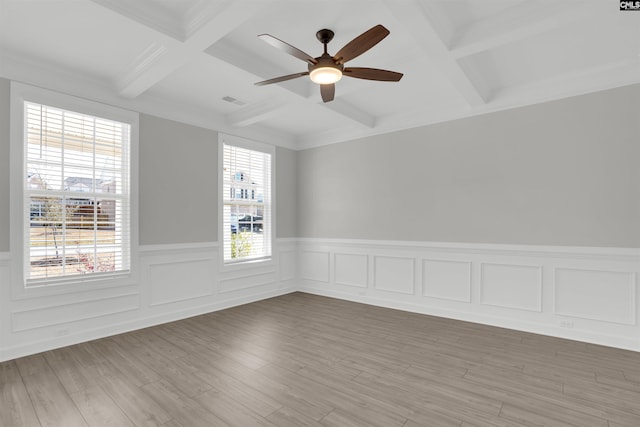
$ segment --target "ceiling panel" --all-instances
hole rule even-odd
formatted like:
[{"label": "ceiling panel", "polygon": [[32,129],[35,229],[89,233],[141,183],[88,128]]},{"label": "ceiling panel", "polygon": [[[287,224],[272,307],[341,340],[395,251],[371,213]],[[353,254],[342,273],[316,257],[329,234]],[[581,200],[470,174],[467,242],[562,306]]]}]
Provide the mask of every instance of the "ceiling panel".
[{"label": "ceiling panel", "polygon": [[[569,75],[623,61],[635,61],[640,53],[640,25],[622,15],[595,16],[588,20],[576,22],[571,25],[560,27],[536,36],[531,37],[484,52],[462,60],[472,62],[482,72],[492,89],[522,85],[563,75]],[[608,28],[616,28],[615,32],[599,31],[589,31],[596,26],[602,26]]]},{"label": "ceiling panel", "polygon": [[[640,82],[640,13],[620,11],[616,2],[599,0],[540,0],[535,2],[520,0],[299,0],[219,0],[55,0],[0,0],[0,76],[85,96],[133,109],[273,143],[297,141],[299,148],[329,143],[488,112]],[[274,85],[256,86],[257,81],[307,70],[306,63],[258,39],[258,34],[268,33],[316,57],[324,50],[315,33],[324,27],[336,32],[327,49],[333,55],[350,40],[379,23],[392,33],[371,49],[349,62],[347,66],[382,68],[405,73],[400,83],[379,82],[345,77],[336,84],[336,100],[323,104],[317,86],[306,76]]]},{"label": "ceiling panel", "polygon": [[21,55],[81,73],[110,81],[126,70],[139,54],[155,42],[154,34],[122,17],[112,13],[105,13],[105,9],[91,2],[47,1],[10,1],[2,3],[2,12],[0,16],[0,47]]}]

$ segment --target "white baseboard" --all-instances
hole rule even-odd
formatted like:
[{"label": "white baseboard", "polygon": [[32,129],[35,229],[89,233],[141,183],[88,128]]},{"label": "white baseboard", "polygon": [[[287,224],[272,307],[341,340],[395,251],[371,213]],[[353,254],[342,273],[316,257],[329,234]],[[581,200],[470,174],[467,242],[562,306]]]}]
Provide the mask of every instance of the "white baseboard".
[{"label": "white baseboard", "polygon": [[548,335],[626,349],[640,352],[640,293],[637,286],[640,273],[640,249],[561,247],[322,239],[278,239],[274,248],[274,261],[266,268],[235,269],[231,275],[220,271],[219,246],[215,243],[141,246],[139,281],[132,286],[92,289],[77,293],[39,295],[32,298],[12,299],[11,254],[0,251],[0,362],[14,358],[185,318],[296,291],[300,291],[373,305]]},{"label": "white baseboard", "polygon": [[640,352],[640,294],[637,289],[640,272],[640,249],[560,247],[426,242],[396,242],[300,238],[299,245],[300,291],[385,307],[616,347]]},{"label": "white baseboard", "polygon": [[64,337],[50,338],[5,348],[0,354],[0,361],[9,360],[43,351],[76,344],[145,328],[161,324],[180,320],[233,307],[291,293],[297,291],[293,287],[289,287],[223,301],[219,303],[190,307],[189,309],[172,312],[168,312],[143,318],[139,318],[132,321],[113,324],[106,327],[84,330],[75,334],[71,334]]},{"label": "white baseboard", "polygon": [[12,266],[10,254],[0,252],[0,350],[0,362],[15,358],[194,316],[289,293],[296,291],[295,258],[290,252],[295,249],[295,242],[275,240],[274,255],[279,261],[264,271],[252,269],[236,271],[233,278],[234,289],[223,289],[221,284],[229,282],[219,270],[218,243],[203,243],[142,246],[140,252],[140,271],[138,282],[124,288],[116,286],[87,289],[76,293],[57,293],[52,289],[47,293],[14,300],[11,295]]},{"label": "white baseboard", "polygon": [[513,318],[505,318],[469,312],[435,308],[422,305],[374,297],[363,296],[322,289],[312,286],[300,285],[297,291],[370,305],[421,314],[457,320],[515,330],[550,336],[635,351],[640,351],[639,341],[625,336],[613,337],[582,330],[571,332],[567,332],[564,328],[553,326],[542,325],[534,322],[521,321]]}]

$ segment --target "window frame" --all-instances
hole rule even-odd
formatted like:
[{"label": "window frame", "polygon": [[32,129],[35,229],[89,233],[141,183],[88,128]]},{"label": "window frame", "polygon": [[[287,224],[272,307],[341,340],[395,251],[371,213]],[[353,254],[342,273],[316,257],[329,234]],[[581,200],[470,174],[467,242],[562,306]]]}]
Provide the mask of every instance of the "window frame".
[{"label": "window frame", "polygon": [[[10,157],[11,161],[10,172],[11,179],[10,198],[11,203],[10,216],[11,229],[10,238],[10,250],[12,261],[12,295],[17,299],[36,296],[85,291],[91,289],[136,284],[138,273],[138,167],[139,123],[139,113],[89,100],[17,82],[11,82]],[[24,143],[25,123],[25,102],[36,103],[121,122],[128,124],[130,128],[129,169],[129,208],[130,212],[129,239],[129,270],[106,275],[80,275],[66,276],[34,281],[28,284],[25,272],[25,263],[28,258],[28,245],[25,228],[27,211],[24,205],[25,197],[26,156]]]},{"label": "window frame", "polygon": [[[218,231],[219,253],[219,265],[221,270],[225,272],[249,268],[270,268],[274,266],[276,261],[275,245],[276,225],[276,195],[275,176],[276,154],[275,146],[223,133],[218,133]],[[271,215],[264,227],[269,227],[270,229],[268,237],[270,241],[271,252],[270,256],[234,261],[230,262],[225,260],[224,221],[224,145],[228,145],[269,154],[270,156],[270,167],[271,171],[270,176],[270,194],[269,207]]]}]

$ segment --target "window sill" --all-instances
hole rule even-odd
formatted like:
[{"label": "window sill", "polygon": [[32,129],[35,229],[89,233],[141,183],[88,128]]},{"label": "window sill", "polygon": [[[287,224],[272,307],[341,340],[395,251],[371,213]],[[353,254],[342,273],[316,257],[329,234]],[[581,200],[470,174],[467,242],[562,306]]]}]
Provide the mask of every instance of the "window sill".
[{"label": "window sill", "polygon": [[133,272],[124,272],[93,277],[80,276],[57,279],[58,280],[33,280],[19,286],[17,283],[12,296],[14,300],[36,298],[50,296],[83,292],[127,286],[131,286],[137,284]]},{"label": "window sill", "polygon": [[253,259],[243,261],[229,262],[223,262],[221,268],[221,272],[232,274],[240,271],[245,272],[250,271],[256,274],[260,274],[268,272],[275,271],[275,261],[273,256],[267,258]]}]

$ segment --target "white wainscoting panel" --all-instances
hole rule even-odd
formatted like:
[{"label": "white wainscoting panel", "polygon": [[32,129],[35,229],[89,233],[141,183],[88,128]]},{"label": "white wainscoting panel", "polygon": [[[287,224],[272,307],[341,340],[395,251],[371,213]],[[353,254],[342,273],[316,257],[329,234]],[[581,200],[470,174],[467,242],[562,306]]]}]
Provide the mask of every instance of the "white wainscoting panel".
[{"label": "white wainscoting panel", "polygon": [[328,251],[313,251],[303,250],[300,255],[300,260],[301,278],[308,280],[320,282],[329,282],[329,276],[330,266],[329,268],[330,255]]},{"label": "white wainscoting panel", "polygon": [[11,334],[10,328],[11,318],[10,319],[11,311],[11,271],[10,267],[11,263],[10,253],[6,252],[0,252],[0,362],[9,359],[5,347],[4,343],[8,342],[9,337]]},{"label": "white wainscoting panel", "polygon": [[247,274],[242,277],[226,278],[220,280],[219,291],[222,294],[253,288],[261,287],[269,285],[275,285],[277,280],[275,272]]},{"label": "white wainscoting panel", "polygon": [[366,288],[368,284],[368,256],[360,254],[340,253],[334,253],[335,277],[335,284],[352,286]]},{"label": "white wainscoting panel", "polygon": [[280,264],[280,277],[281,281],[288,281],[296,279],[296,250],[284,250],[280,252],[280,256],[279,260]]},{"label": "white wainscoting panel", "polygon": [[559,268],[554,271],[554,310],[556,314],[580,318],[631,325],[636,325],[637,320],[636,316],[637,310],[636,298],[637,293],[636,274],[631,272],[620,272],[577,269]]},{"label": "white wainscoting panel", "polygon": [[471,300],[471,275],[472,263],[468,261],[440,260],[422,259],[422,271],[423,293],[424,296],[469,303]]},{"label": "white wainscoting panel", "polygon": [[542,267],[538,266],[481,263],[481,304],[532,311],[542,311]]},{"label": "white wainscoting panel", "polygon": [[414,259],[405,257],[374,256],[374,288],[377,290],[406,294],[414,294],[415,290]]},{"label": "white wainscoting panel", "polygon": [[[74,293],[61,293],[13,298],[11,289],[16,286],[10,254],[0,254],[0,361],[226,308],[295,291],[302,291],[392,308],[544,334],[640,351],[640,342],[638,277],[640,273],[640,249],[560,247],[448,243],[318,239],[277,239],[273,250],[277,259],[267,265],[222,271],[217,243],[142,246],[140,252],[140,273],[136,283],[114,287],[89,289]],[[177,279],[184,288],[174,286]]]},{"label": "white wainscoting panel", "polygon": [[84,321],[90,319],[109,316],[129,311],[140,309],[140,299],[139,294],[135,293],[120,295],[97,299],[89,299],[68,304],[60,304],[13,312],[11,317],[12,333],[27,331],[32,329],[49,327],[68,323]]},{"label": "white wainscoting panel", "polygon": [[[214,311],[295,291],[296,241],[291,239],[275,240],[274,253],[280,254],[289,252],[277,262],[271,262],[257,267],[253,264],[234,267],[232,272],[222,271],[217,242],[139,246],[139,271],[133,275],[132,283],[84,288],[77,292],[59,292],[52,286],[46,294],[22,295],[18,298],[12,298],[11,290],[21,284],[11,282],[19,275],[11,275],[12,264],[9,256],[0,255],[0,361],[7,360],[56,348]],[[279,283],[278,277],[289,277],[286,284]],[[288,266],[286,271],[279,271],[280,266]]]},{"label": "white wainscoting panel", "polygon": [[149,264],[148,270],[149,284],[151,288],[151,298],[150,305],[153,306],[213,295],[214,291],[214,283],[212,279],[214,275],[215,260],[211,258],[205,258],[203,259],[188,259],[158,264]]},{"label": "white wainscoting panel", "polygon": [[638,324],[640,300],[637,289],[640,270],[640,249],[569,247],[394,241],[300,238],[298,242],[300,261],[304,265],[297,290],[311,293],[403,310],[451,318],[640,351],[640,328]]}]

